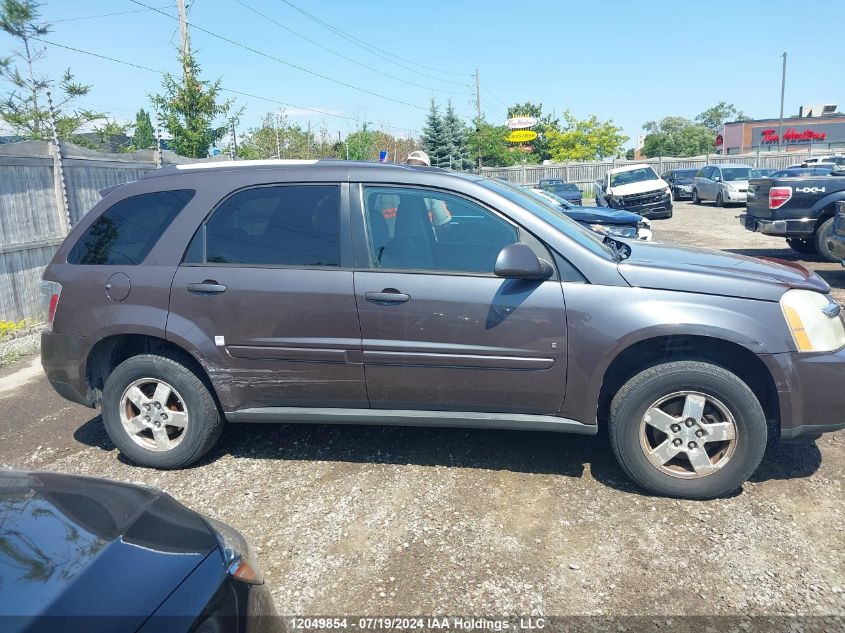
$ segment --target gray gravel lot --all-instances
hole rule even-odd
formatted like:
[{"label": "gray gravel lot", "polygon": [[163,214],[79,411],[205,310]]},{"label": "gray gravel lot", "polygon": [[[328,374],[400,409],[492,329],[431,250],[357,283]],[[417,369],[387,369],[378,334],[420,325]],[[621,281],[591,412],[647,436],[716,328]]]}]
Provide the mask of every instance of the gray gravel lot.
[{"label": "gray gravel lot", "polygon": [[[31,356],[0,371],[0,466],[42,469],[101,476],[160,487],[192,508],[230,523],[246,534],[258,552],[279,611],[286,614],[434,614],[656,615],[773,614],[845,615],[845,498],[843,491],[845,432],[828,435],[814,444],[784,445],[770,451],[753,479],[734,497],[708,502],[688,502],[648,497],[629,483],[612,458],[606,439],[539,433],[446,429],[273,425],[230,425],[217,448],[198,466],[179,472],[160,472],[128,465],[106,437],[96,412],[62,401],[50,388]],[[754,255],[797,259],[781,240],[744,231],[735,217],[742,211],[679,203],[674,219],[652,223],[657,240],[717,247]],[[845,302],[845,273],[838,265],[807,262],[831,283],[839,300]]]}]

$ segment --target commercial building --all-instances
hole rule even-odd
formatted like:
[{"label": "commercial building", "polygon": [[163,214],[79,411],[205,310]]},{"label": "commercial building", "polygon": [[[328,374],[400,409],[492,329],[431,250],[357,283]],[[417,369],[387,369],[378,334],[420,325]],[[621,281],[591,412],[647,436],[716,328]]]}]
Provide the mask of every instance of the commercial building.
[{"label": "commercial building", "polygon": [[724,155],[754,152],[781,151],[811,152],[815,154],[824,152],[841,153],[845,152],[845,115],[836,113],[836,105],[804,106],[800,109],[798,117],[787,117],[781,121],[777,118],[725,123],[718,129],[715,144],[715,153]]}]

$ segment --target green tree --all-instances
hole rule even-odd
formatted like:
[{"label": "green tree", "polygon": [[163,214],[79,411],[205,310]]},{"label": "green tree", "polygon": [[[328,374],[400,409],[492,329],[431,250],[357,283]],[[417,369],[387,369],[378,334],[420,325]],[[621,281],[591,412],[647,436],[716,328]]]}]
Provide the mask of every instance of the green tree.
[{"label": "green tree", "polygon": [[50,25],[40,20],[39,4],[31,0],[1,0],[0,5],[0,29],[17,40],[23,48],[13,51],[10,57],[0,57],[0,77],[12,84],[12,89],[3,95],[0,101],[0,117],[17,135],[30,139],[48,139],[53,135],[49,123],[49,108],[46,92],[52,88],[57,131],[60,139],[69,140],[85,125],[103,118],[102,114],[87,109],[71,107],[73,101],[88,94],[92,86],[76,82],[69,68],[56,83],[36,70],[37,63],[44,58],[46,49],[38,46],[38,40],[50,33]]},{"label": "green tree", "polygon": [[578,120],[567,110],[562,114],[564,123],[559,130],[551,130],[547,136],[551,158],[556,161],[584,161],[599,160],[615,156],[619,154],[624,144],[628,141],[628,137],[622,134],[622,128],[613,125],[612,120],[600,121],[594,114],[584,120]]},{"label": "green tree", "polygon": [[423,149],[429,156],[432,166],[448,168],[450,157],[454,155],[455,149],[447,129],[446,124],[434,100],[432,98],[430,109],[423,127],[421,137],[421,142]]},{"label": "green tree", "polygon": [[448,138],[451,151],[447,159],[448,164],[443,165],[455,170],[464,170],[473,168],[470,160],[466,126],[456,113],[452,105],[451,100],[449,100],[444,114],[442,120],[445,136]]},{"label": "green tree", "polygon": [[97,137],[97,141],[94,148],[106,152],[113,152],[111,153],[134,151],[135,148],[129,139],[128,134],[134,126],[130,123],[122,123],[107,118],[103,124],[95,125],[94,130]]},{"label": "green tree", "polygon": [[[163,94],[150,95],[152,102],[163,118],[164,125],[171,136],[170,147],[179,155],[197,158],[206,157],[211,147],[226,134],[228,127],[227,123],[220,120],[228,115],[233,105],[233,100],[219,101],[221,89],[221,78],[213,82],[199,79],[200,66],[189,49],[186,53],[180,53],[179,58],[184,71],[180,80],[166,73],[162,82]],[[236,119],[239,113],[235,113],[232,118]]]},{"label": "green tree", "polygon": [[376,133],[368,128],[368,123],[363,123],[361,128],[346,136],[346,145],[348,148],[348,154],[349,160],[368,161],[374,159],[377,151],[377,142]]},{"label": "green tree", "polygon": [[132,142],[135,149],[149,149],[156,147],[156,138],[149,114],[142,108],[141,108],[136,115],[135,129]]},{"label": "green tree", "polygon": [[704,125],[696,124],[682,117],[669,116],[658,122],[649,121],[642,127],[647,133],[644,141],[643,154],[647,157],[666,156],[679,157],[696,156],[713,151],[715,139],[715,132]]},{"label": "green tree", "polygon": [[475,128],[468,137],[468,147],[473,164],[477,164],[480,158],[484,166],[494,167],[509,166],[514,164],[521,159],[521,155],[514,151],[506,140],[509,129],[503,125],[493,125],[483,119],[476,121]]},{"label": "green tree", "polygon": [[707,109],[699,114],[695,117],[695,122],[709,129],[714,131],[726,122],[737,121],[746,121],[751,119],[732,104],[722,101],[717,104]]},{"label": "green tree", "polygon": [[299,125],[290,123],[286,115],[267,112],[262,119],[259,127],[250,129],[242,139],[238,147],[238,156],[243,159],[267,159],[271,158],[294,159],[308,159],[335,156],[334,147],[328,140],[327,133],[324,138],[318,139],[310,132]]}]

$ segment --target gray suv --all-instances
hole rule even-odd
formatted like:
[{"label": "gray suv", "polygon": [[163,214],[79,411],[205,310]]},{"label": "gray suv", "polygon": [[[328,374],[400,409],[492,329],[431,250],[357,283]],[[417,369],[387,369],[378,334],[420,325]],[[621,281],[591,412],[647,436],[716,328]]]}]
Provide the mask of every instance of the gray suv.
[{"label": "gray suv", "polygon": [[845,427],[845,324],[824,280],[799,266],[713,251],[597,236],[536,198],[492,180],[431,168],[332,161],[284,162],[172,166],[107,192],[101,202],[74,228],[43,275],[48,321],[42,339],[42,362],[53,387],[67,399],[101,409],[105,427],[114,444],[133,462],[157,468],[180,468],[199,460],[217,442],[225,422],[302,422],[447,426],[567,432],[594,435],[604,425],[620,465],[637,483],[656,494],[707,499],[733,490],[753,474],[763,456],[769,428],[784,438],[812,437]]}]

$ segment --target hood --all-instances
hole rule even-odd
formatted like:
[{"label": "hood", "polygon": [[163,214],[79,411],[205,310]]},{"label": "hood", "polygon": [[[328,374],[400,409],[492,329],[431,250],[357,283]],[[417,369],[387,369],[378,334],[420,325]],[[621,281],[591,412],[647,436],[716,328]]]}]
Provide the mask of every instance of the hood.
[{"label": "hood", "polygon": [[639,215],[629,212],[601,207],[593,207],[575,206],[571,208],[563,208],[562,212],[574,220],[579,222],[590,223],[598,223],[612,225],[636,225],[644,219]]},{"label": "hood", "polygon": [[738,180],[734,181],[725,181],[724,185],[731,186],[742,189],[747,189],[749,184],[749,180]]},{"label": "hood", "polygon": [[661,190],[667,188],[669,185],[659,178],[658,180],[650,180],[621,185],[610,186],[609,193],[619,196],[625,195],[629,195]]},{"label": "hood", "polygon": [[217,548],[216,540],[202,517],[160,491],[98,479],[47,473],[1,472],[0,477],[0,584],[4,596],[0,604],[0,616],[62,617],[75,616],[120,616],[127,630],[136,630],[209,553]]},{"label": "hood", "polygon": [[677,185],[688,185],[693,183],[694,177],[690,176],[691,177],[678,177],[674,180],[674,184]]},{"label": "hood", "polygon": [[755,258],[737,254],[701,248],[672,246],[658,243],[637,242],[630,244],[632,253],[629,258],[619,263],[619,272],[631,286],[774,301],[778,301],[785,291],[793,287],[826,293],[831,290],[826,282],[800,265],[793,262],[766,258]]}]

